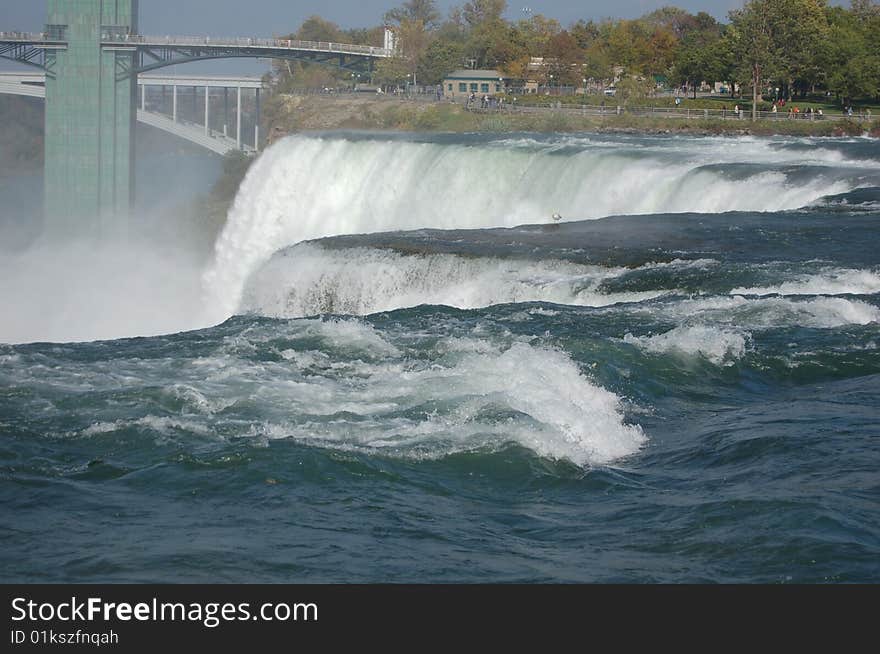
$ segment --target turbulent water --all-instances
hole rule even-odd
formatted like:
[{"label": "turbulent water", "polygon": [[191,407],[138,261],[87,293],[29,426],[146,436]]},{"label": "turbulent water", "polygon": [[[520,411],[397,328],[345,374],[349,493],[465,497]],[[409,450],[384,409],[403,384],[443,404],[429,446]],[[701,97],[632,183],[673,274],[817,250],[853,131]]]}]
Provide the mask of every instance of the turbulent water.
[{"label": "turbulent water", "polygon": [[178,333],[110,341],[0,344],[0,475],[4,579],[29,581],[824,582],[880,581],[880,239],[880,146],[875,140],[571,136],[414,136],[332,134],[285,139],[261,156],[243,183],[211,261],[200,275],[201,299],[177,317]]}]

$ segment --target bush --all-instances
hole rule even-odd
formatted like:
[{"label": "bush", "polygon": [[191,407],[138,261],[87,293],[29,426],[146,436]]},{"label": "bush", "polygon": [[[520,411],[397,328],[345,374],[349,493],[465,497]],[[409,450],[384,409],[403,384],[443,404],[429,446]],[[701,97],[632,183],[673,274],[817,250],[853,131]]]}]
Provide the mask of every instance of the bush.
[{"label": "bush", "polygon": [[543,129],[556,132],[567,131],[571,130],[571,122],[568,116],[562,113],[555,112],[544,118]]},{"label": "bush", "polygon": [[413,122],[413,129],[425,131],[435,130],[439,128],[442,122],[440,112],[434,107],[428,107],[418,113]]}]

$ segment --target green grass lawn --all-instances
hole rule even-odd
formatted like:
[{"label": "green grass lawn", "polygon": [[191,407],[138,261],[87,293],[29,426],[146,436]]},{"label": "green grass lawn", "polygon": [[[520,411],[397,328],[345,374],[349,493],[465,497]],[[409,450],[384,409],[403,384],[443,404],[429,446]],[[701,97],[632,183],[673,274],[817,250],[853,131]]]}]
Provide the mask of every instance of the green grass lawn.
[{"label": "green grass lawn", "polygon": [[[802,113],[809,107],[815,111],[820,109],[825,113],[843,113],[843,107],[836,103],[833,98],[827,98],[813,96],[805,99],[795,99],[787,102],[785,106],[778,109],[786,113],[789,108],[798,107]],[[734,103],[751,110],[751,98],[736,99],[712,97],[695,100],[690,100],[686,102],[705,102],[705,108],[720,108],[724,104],[730,109]],[[880,113],[880,103],[875,101],[862,100],[852,103],[855,114],[868,108],[875,117]],[[768,101],[760,101],[759,105],[769,105]],[[684,102],[682,106],[688,106]]]},{"label": "green grass lawn", "polygon": [[[544,95],[516,95],[516,106],[550,106],[558,102],[565,106],[597,106],[616,107],[620,98],[601,95],[548,96]],[[682,96],[680,107],[686,109],[732,110],[737,104],[746,112],[751,111],[751,98],[732,98],[728,96],[709,96],[695,98]],[[821,96],[813,96],[803,100],[798,99],[789,102],[778,110],[786,114],[789,108],[798,107],[802,113],[809,107],[815,111],[820,109],[826,114],[843,114],[843,108],[834,102],[834,98],[825,98]],[[633,99],[626,103],[630,106],[671,108],[675,106],[675,98],[667,96]],[[876,101],[861,100],[853,103],[855,113],[869,108],[873,117],[880,117],[880,104]],[[769,111],[770,102],[762,101],[758,107],[765,106]],[[506,102],[511,102],[513,96],[508,96]]]}]

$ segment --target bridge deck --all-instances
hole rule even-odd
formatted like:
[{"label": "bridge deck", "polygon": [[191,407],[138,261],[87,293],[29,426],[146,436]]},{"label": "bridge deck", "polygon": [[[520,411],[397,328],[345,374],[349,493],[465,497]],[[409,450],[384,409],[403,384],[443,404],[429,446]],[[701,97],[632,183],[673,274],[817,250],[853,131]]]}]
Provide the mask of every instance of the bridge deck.
[{"label": "bridge deck", "polygon": [[[226,88],[234,89],[238,87],[245,89],[255,89],[262,88],[263,84],[262,78],[257,76],[201,75],[154,75],[140,74],[137,81],[140,86],[164,86]],[[0,84],[7,85],[43,86],[45,82],[45,73],[40,72],[34,73],[8,72],[3,70],[0,74]],[[13,89],[20,89],[20,86],[14,86]]]},{"label": "bridge deck", "polygon": [[155,75],[139,74],[137,83],[142,86],[164,86],[225,88],[234,89],[238,87],[245,89],[261,89],[263,85],[262,77],[251,76],[205,75]]},{"label": "bridge deck", "polygon": [[[137,120],[143,123],[175,135],[221,155],[240,149],[248,153],[256,152],[255,148],[244,142],[239,143],[236,139],[215,130],[206,130],[204,126],[179,119],[175,121],[173,118],[160,113],[137,109]],[[188,86],[206,87],[214,84],[234,87],[240,84],[242,88],[259,88],[259,78],[245,77],[216,76],[212,77],[170,76],[163,77],[141,76],[138,84],[147,85]],[[21,73],[1,72],[0,77],[0,94],[12,94],[40,98],[45,98],[45,73]]]},{"label": "bridge deck", "polygon": [[[172,47],[188,47],[253,50],[300,52],[363,56],[373,58],[387,58],[393,56],[393,52],[385,48],[365,45],[272,38],[184,36],[113,35],[104,33],[101,42],[103,46],[114,47],[123,47],[127,46],[163,48]],[[28,45],[44,48],[62,48],[67,46],[64,40],[50,39],[44,33],[0,32],[0,43]]]}]

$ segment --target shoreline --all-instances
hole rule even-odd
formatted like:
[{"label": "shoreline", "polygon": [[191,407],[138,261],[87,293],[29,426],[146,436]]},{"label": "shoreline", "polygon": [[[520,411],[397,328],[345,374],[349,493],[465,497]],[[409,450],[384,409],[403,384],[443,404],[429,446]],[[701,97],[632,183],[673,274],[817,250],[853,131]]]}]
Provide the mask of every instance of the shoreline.
[{"label": "shoreline", "polygon": [[467,110],[459,104],[352,96],[294,95],[277,95],[267,102],[265,120],[268,145],[286,135],[301,132],[341,130],[401,131],[445,133],[509,133],[516,132],[561,133],[584,132],[655,135],[670,134],[705,136],[797,136],[842,137],[867,136],[880,139],[880,120],[793,120],[785,118],[752,122],[748,119],[692,118],[622,114],[596,115],[555,109],[502,111],[494,112]]}]

